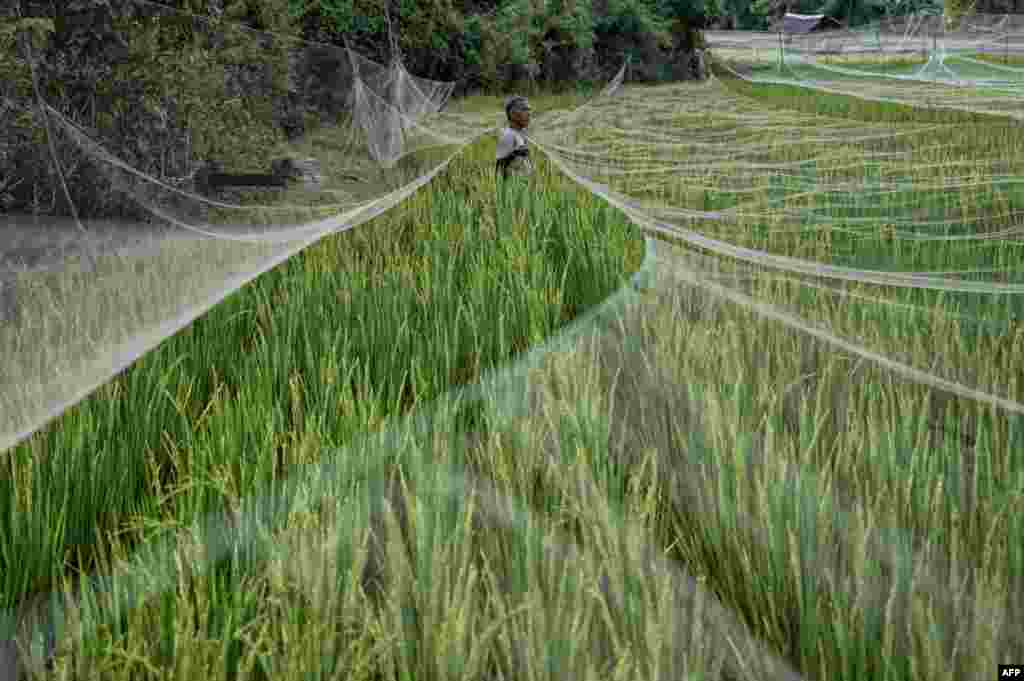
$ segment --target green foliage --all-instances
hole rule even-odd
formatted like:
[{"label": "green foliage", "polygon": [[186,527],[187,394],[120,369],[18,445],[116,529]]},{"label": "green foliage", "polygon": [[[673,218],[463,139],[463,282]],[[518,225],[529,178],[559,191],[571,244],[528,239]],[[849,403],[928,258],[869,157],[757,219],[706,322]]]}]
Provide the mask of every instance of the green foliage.
[{"label": "green foliage", "polygon": [[506,40],[494,46],[496,55],[503,55],[507,63],[522,65],[529,64],[531,59],[530,48],[531,38],[536,39],[538,33],[536,20],[531,20],[531,5],[537,4],[535,0],[512,0],[501,7],[495,16],[495,26],[498,34],[507,36]]},{"label": "green foliage", "polygon": [[467,65],[474,67],[478,67],[482,62],[482,54],[483,44],[482,40],[483,32],[482,19],[478,16],[474,16],[469,18],[466,22],[464,30],[461,36],[462,44],[462,51]]},{"label": "green foliage", "polygon": [[732,17],[733,28],[744,30],[760,30],[768,27],[768,7],[764,4],[747,0],[722,0],[723,7],[725,15]]},{"label": "green foliage", "polygon": [[44,127],[39,124],[38,109],[34,105],[34,97],[31,68],[25,52],[27,48],[31,49],[34,59],[41,55],[54,29],[54,22],[48,18],[28,17],[0,24],[0,128],[4,129],[0,140],[0,208],[5,208],[15,202],[12,190],[19,185],[33,183],[38,175],[9,172],[11,158],[27,151],[41,149],[45,143]]},{"label": "green foliage", "polygon": [[943,13],[946,19],[948,25],[953,25],[961,17],[972,12],[978,3],[978,0],[944,0],[943,5],[944,10]]},{"label": "green foliage", "polygon": [[651,34],[663,37],[668,27],[664,17],[659,15],[653,6],[644,0],[610,0],[606,14],[595,21],[595,30],[599,33],[624,35]]},{"label": "green foliage", "polygon": [[315,0],[310,3],[305,3],[306,13],[315,10],[331,21],[335,29],[341,33],[356,30],[354,4],[353,0]]},{"label": "green foliage", "polygon": [[[234,0],[225,7],[226,21],[211,22],[203,31],[190,21],[173,14],[133,22],[119,21],[116,28],[130,35],[128,57],[115,66],[112,82],[97,84],[98,90],[120,104],[113,116],[137,118],[145,112],[176,111],[179,125],[190,130],[193,156],[199,158],[217,158],[230,165],[250,166],[264,163],[268,150],[282,137],[272,124],[269,106],[270,99],[285,95],[287,84],[286,40],[255,41],[251,32],[238,28],[234,21],[283,35],[296,33],[287,0]],[[271,74],[261,91],[230,97],[225,92],[226,67],[237,64],[246,65],[257,64]],[[212,33],[220,33],[224,44],[218,50],[208,44]]]},{"label": "green foliage", "polygon": [[657,0],[655,7],[658,14],[666,19],[695,21],[708,15],[709,10],[718,12],[723,4],[722,0]]},{"label": "green foliage", "polygon": [[[433,0],[429,2],[417,3],[402,2],[391,9],[392,29],[401,50],[406,54],[435,54],[442,59],[452,55],[452,48],[460,42],[456,38],[462,30],[460,15],[451,0]],[[382,26],[381,35],[385,34],[388,27]],[[379,16],[383,13],[378,9],[373,13]]]},{"label": "green foliage", "polygon": [[549,20],[549,26],[556,29],[567,38],[570,45],[576,47],[586,49],[592,47],[594,41],[593,28],[595,19],[592,2],[579,2],[575,3],[559,0],[556,11]]},{"label": "green foliage", "polygon": [[[386,26],[381,10],[381,3],[364,0],[310,0],[306,3],[299,0],[291,0],[293,15],[299,18],[310,16],[319,16],[324,27],[339,35],[354,33],[361,33],[376,37],[383,36],[386,32]],[[301,4],[302,9],[301,13],[295,14]]]},{"label": "green foliage", "polygon": [[28,17],[19,19],[7,24],[0,25],[0,48],[6,53],[14,47],[19,34],[24,33],[28,35],[33,49],[42,49],[55,29],[54,23],[51,19],[39,17]]},{"label": "green foliage", "polygon": [[521,66],[535,66],[541,64],[548,50],[557,47],[564,50],[588,50],[592,48],[601,19],[595,16],[590,0],[571,2],[564,0],[511,0],[500,7],[495,16],[492,37],[498,40],[487,45],[495,50],[492,58],[494,66],[505,64]]},{"label": "green foliage", "polygon": [[27,46],[35,52],[41,52],[54,31],[54,22],[49,18],[29,17],[16,20],[10,23],[0,25],[0,85],[0,91],[11,97],[24,97],[31,96],[31,69],[19,43],[23,40],[29,40]]},{"label": "green foliage", "polygon": [[703,9],[704,16],[709,19],[717,19],[726,16],[726,0],[704,0]]},{"label": "green foliage", "polygon": [[[547,77],[546,62],[555,51],[561,56],[596,51],[612,61],[621,59],[620,43],[671,47],[673,26],[679,19],[696,26],[705,12],[701,0],[611,0],[596,11],[592,0],[486,0],[469,5],[451,0],[388,0],[388,6],[399,47],[406,57],[414,56],[421,63],[435,63],[443,77],[495,85],[510,77],[509,67],[523,67]],[[387,59],[387,32],[381,0],[288,0],[292,15],[345,38],[374,59]]]},{"label": "green foliage", "polygon": [[886,0],[827,0],[818,11],[838,20],[844,21],[851,26],[858,26],[877,21],[886,15],[888,5]]},{"label": "green foliage", "polygon": [[253,7],[257,21],[257,27],[266,30],[293,35],[297,34],[297,25],[289,11],[289,0],[248,0]]}]

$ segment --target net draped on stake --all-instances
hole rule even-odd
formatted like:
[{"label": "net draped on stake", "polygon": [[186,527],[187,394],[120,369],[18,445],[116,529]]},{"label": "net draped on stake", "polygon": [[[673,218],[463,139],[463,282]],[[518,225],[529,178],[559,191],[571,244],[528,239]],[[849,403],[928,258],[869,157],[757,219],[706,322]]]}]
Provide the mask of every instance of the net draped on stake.
[{"label": "net draped on stake", "polygon": [[447,104],[456,84],[415,77],[408,72],[397,58],[387,67],[362,57],[349,48],[345,49],[356,77],[352,93],[354,117],[357,124],[355,128],[365,134],[369,154],[384,167],[391,167],[409,150],[430,144],[431,135],[435,138],[434,143],[448,143],[433,130],[420,130],[416,122],[424,117],[436,114]]},{"label": "net draped on stake", "polygon": [[[99,113],[91,116],[63,108],[54,94],[61,90],[38,59],[33,63],[39,83],[32,115],[50,128],[54,151],[51,172],[61,171],[72,186],[90,172],[96,179],[95,196],[119,199],[137,217],[102,221],[37,218],[8,219],[0,246],[0,266],[6,311],[0,342],[5,349],[0,365],[0,450],[8,449],[248,281],[326,235],[353,228],[400,202],[442,170],[460,149],[495,126],[496,117],[449,116],[441,112],[455,85],[411,76],[399,62],[383,67],[349,49],[309,43],[137,1],[115,27],[131,36],[128,59],[114,66],[114,80],[98,84]],[[199,161],[216,161],[212,174],[246,175],[252,187],[201,188]],[[289,140],[281,131],[280,112],[295,99],[301,100],[302,133]],[[149,125],[148,135],[124,136],[131,115]],[[139,68],[147,48],[161,56],[163,70]],[[296,178],[294,169],[312,168],[313,177]]]}]

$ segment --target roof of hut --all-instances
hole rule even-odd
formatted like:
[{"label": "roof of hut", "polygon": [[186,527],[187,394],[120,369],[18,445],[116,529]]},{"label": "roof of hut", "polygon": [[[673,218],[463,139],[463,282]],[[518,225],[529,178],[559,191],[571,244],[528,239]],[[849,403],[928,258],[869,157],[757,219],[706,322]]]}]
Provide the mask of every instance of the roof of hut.
[{"label": "roof of hut", "polygon": [[815,15],[805,15],[799,14],[787,13],[783,16],[781,29],[783,33],[790,34],[802,34],[809,33],[821,27],[827,23],[832,23],[835,21],[823,14]]}]

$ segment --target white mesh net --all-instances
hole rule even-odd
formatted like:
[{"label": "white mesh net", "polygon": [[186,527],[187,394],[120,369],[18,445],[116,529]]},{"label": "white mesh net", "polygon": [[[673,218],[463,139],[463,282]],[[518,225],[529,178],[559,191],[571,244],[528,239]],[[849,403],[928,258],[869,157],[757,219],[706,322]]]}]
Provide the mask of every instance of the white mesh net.
[{"label": "white mesh net", "polygon": [[825,92],[855,96],[872,100],[938,109],[960,110],[1019,118],[1021,114],[1020,85],[1021,70],[1012,63],[1020,58],[1024,26],[1015,15],[967,15],[954,23],[941,16],[915,16],[883,21],[866,27],[786,36],[773,47],[766,37],[751,42],[745,50],[731,44],[729,49],[737,55],[759,46],[762,59],[770,60],[775,68],[759,70],[750,76],[758,81],[797,84]]},{"label": "white mesh net", "polygon": [[[97,125],[88,126],[41,98],[37,115],[49,128],[54,145],[53,169],[95,173],[103,189],[142,209],[142,218],[93,227],[76,223],[71,230],[31,220],[13,219],[6,225],[0,258],[14,309],[2,331],[7,349],[0,374],[0,449],[13,445],[247,281],[328,234],[350,229],[395,205],[443,169],[458,150],[493,126],[494,116],[476,123],[463,117],[449,121],[440,112],[454,85],[412,77],[399,65],[384,68],[345,49],[330,50],[256,32],[224,27],[237,47],[261,42],[279,55],[278,61],[257,62],[264,91],[245,94],[239,107],[231,108],[227,90],[231,79],[216,59],[190,79],[164,85],[163,99],[150,105],[159,112],[186,101],[229,101],[222,116],[236,115],[271,138],[254,140],[247,158],[235,159],[236,167],[206,174],[213,187],[197,188],[202,171],[182,180],[153,168],[160,159]],[[289,70],[303,69],[304,60],[326,62],[331,71],[316,84],[352,105],[346,110],[306,108],[306,135],[295,140],[274,139],[274,105],[287,94]],[[146,4],[145,21],[151,35],[171,36],[182,17],[171,9]],[[164,135],[164,154],[184,151],[199,133],[185,125]],[[199,47],[214,34],[210,24],[194,17],[193,40]],[[105,232],[107,244],[121,242],[114,253],[95,242]],[[183,159],[178,167],[188,167],[195,159]],[[92,262],[88,254],[98,248],[100,255]],[[216,154],[217,140],[206,140]]]},{"label": "white mesh net", "polygon": [[[208,520],[197,534],[210,564],[239,545],[267,553],[312,602],[323,602],[375,559],[392,587],[382,639],[416,640],[384,664],[429,678],[556,678],[735,679],[976,678],[1021,649],[1024,525],[1019,520],[1024,394],[1020,153],[999,136],[1016,124],[983,115],[1017,116],[1016,66],[988,62],[987,49],[1014,44],[1011,19],[973,17],[948,30],[937,18],[914,17],[862,30],[790,38],[768,67],[724,66],[708,82],[626,87],[624,66],[596,98],[574,109],[539,114],[528,132],[530,143],[557,169],[654,236],[642,276],[555,341],[398,422],[356,438],[262,494]],[[285,159],[292,175],[318,167],[321,177],[272,195],[212,195],[157,169],[156,155],[134,147],[39,96],[39,115],[50,125],[54,165],[72,176],[86,159],[112,191],[130,197],[148,219],[120,221],[105,234],[84,222],[43,242],[41,262],[5,238],[3,255],[19,314],[0,331],[0,449],[11,447],[243,284],[327,235],[357,226],[397,204],[445,170],[451,159],[496,125],[494,118],[445,113],[453,86],[412,76],[398,60],[386,67],[344,50],[295,43],[285,69],[316,63],[304,137],[263,142],[261,161]],[[174,587],[183,548],[153,544],[105,586],[125,608]],[[808,97],[772,85],[916,106],[918,116],[853,116],[837,102],[831,115],[801,111]],[[326,500],[338,525],[301,550],[269,537],[267,528]],[[456,471],[437,463],[438,452],[461,448],[460,408],[480,400],[490,439]],[[489,489],[474,472],[492,449],[514,453],[495,476],[524,497]],[[182,81],[157,107],[214,97],[199,79]],[[837,57],[919,53],[927,54],[901,71]],[[502,537],[502,566],[469,567],[493,537]],[[146,19],[169,35],[180,15],[155,9]],[[248,115],[272,117],[273,107],[251,92]],[[483,582],[490,602],[476,609],[474,585]],[[402,485],[384,471],[385,461],[403,466]],[[204,182],[225,185],[227,173],[215,168]],[[371,620],[355,596],[350,616]],[[425,595],[416,589],[433,578],[443,585]],[[101,612],[75,635],[89,638]],[[589,244],[564,258],[589,258]],[[559,494],[530,498],[544,484]],[[183,145],[179,128],[166,146]],[[439,564],[459,574],[438,577]]]},{"label": "white mesh net", "polygon": [[[773,504],[786,494],[818,508],[817,520],[789,521],[808,531],[798,579],[847,604],[881,597],[858,582],[856,536],[844,530],[869,516],[888,519],[888,545],[868,552],[908,580],[892,592],[902,604],[920,598],[940,621],[934,639],[950,678],[978,676],[991,659],[1012,657],[1019,620],[1004,596],[1020,590],[1016,549],[981,559],[987,540],[976,534],[974,552],[959,553],[947,524],[965,510],[992,532],[994,525],[973,515],[987,503],[1001,504],[1013,483],[978,493],[962,476],[978,476],[978,451],[1008,465],[1019,460],[1024,368],[1017,355],[1021,329],[1021,202],[1014,120],[981,114],[1017,114],[1020,96],[1012,83],[990,80],[955,63],[965,52],[990,46],[1007,23],[974,21],[944,35],[944,49],[909,74],[893,73],[893,65],[835,64],[793,38],[780,63],[722,68],[723,77],[699,84],[635,88],[594,103],[570,124],[539,127],[531,141],[566,174],[669,243],[659,243],[652,303],[641,304],[649,340],[633,326],[623,335],[640,347],[633,359],[647,370],[623,369],[623,376],[656,375],[634,395],[644,410],[668,401],[677,411],[649,417],[634,433],[650,433],[676,422],[685,435],[668,466],[674,473],[697,459],[703,473],[679,474],[680,507],[701,507],[723,531],[710,545],[731,542],[729,532],[760,536],[758,551],[784,552]],[[911,486],[911,459],[952,466],[922,485],[949,497],[935,505],[863,481],[887,479]],[[921,660],[920,627],[907,609],[891,627],[902,655]],[[837,663],[820,677],[856,677],[855,667]],[[852,51],[885,56],[864,34]],[[892,43],[911,39],[919,24],[889,32]],[[913,105],[917,110],[864,106],[865,99]],[[957,653],[957,639],[970,648],[987,651],[979,657]],[[820,630],[811,645],[841,645]],[[945,586],[951,579],[962,586],[955,597]],[[983,587],[972,579],[1001,574]],[[806,650],[804,660],[831,657]],[[830,93],[857,97],[827,100]]]}]

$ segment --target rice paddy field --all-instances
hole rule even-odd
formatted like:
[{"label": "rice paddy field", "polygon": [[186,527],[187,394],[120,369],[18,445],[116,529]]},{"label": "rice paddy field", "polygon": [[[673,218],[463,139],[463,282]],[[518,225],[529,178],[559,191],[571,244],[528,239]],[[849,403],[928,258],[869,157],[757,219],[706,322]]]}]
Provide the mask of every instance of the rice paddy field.
[{"label": "rice paddy field", "polygon": [[[0,594],[28,615],[16,624],[29,679],[301,679],[430,680],[683,679],[974,680],[1024,655],[1024,420],[1011,410],[919,382],[743,302],[767,303],[914,368],[1019,402],[1024,401],[1024,330],[1020,297],[888,288],[872,281],[817,288],[693,246],[681,229],[650,242],[625,214],[564,176],[575,170],[630,198],[634,211],[672,222],[687,209],[689,229],[730,244],[825,265],[887,272],[956,271],[968,282],[996,270],[1008,286],[1020,283],[1021,134],[1017,122],[746,82],[719,68],[710,82],[627,87],[621,99],[591,109],[564,134],[556,117],[534,133],[554,153],[539,156],[536,177],[495,183],[492,138],[478,142],[411,199],[349,234],[329,238],[256,279],[4,457],[0,483]],[[588,167],[557,144],[615,151],[636,171]],[[55,588],[66,594],[57,627],[42,626],[58,605],[42,596]],[[482,98],[458,103],[468,113],[498,101]],[[533,98],[537,110],[566,102]],[[789,215],[816,217],[795,229]]]}]

